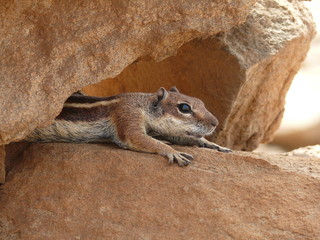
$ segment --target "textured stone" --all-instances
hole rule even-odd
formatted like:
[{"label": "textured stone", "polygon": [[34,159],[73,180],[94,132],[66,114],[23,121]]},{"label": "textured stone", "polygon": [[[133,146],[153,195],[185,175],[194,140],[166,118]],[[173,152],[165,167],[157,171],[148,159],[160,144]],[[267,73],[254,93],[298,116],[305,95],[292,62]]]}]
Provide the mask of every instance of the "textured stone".
[{"label": "textured stone", "polygon": [[286,154],[289,156],[309,157],[319,158],[319,163],[320,161],[320,145],[314,145],[312,146],[302,147],[294,150]]},{"label": "textured stone", "polygon": [[282,0],[269,0],[267,1],[258,1],[250,15],[249,15],[245,24],[240,27],[236,27],[222,36],[222,40],[228,47],[228,51],[236,56],[245,72],[245,80],[238,93],[237,100],[233,105],[222,131],[217,140],[221,144],[232,145],[239,149],[246,149],[251,150],[257,147],[259,143],[263,143],[271,141],[274,133],[278,128],[280,124],[284,110],[285,96],[293,78],[299,69],[309,49],[311,40],[315,35],[315,26],[310,13],[304,5],[303,2]]},{"label": "textured stone", "polygon": [[218,1],[205,0],[193,1],[187,0],[167,1],[148,0],[132,1],[70,1],[30,0],[17,2],[8,0],[2,0],[0,8],[1,27],[0,32],[0,124],[0,144],[23,138],[28,133],[36,127],[49,124],[59,112],[65,99],[73,92],[87,85],[118,75],[123,69],[136,60],[146,59],[159,61],[175,53],[182,44],[196,38],[206,37],[228,29],[243,22],[255,0]]},{"label": "textured stone", "polygon": [[150,62],[138,62],[131,65],[115,78],[105,80],[98,84],[86,87],[83,92],[93,95],[112,95],[120,92],[141,91],[149,92],[154,91],[161,86],[169,87],[175,85],[184,93],[201,98],[205,103],[208,109],[219,119],[220,123],[217,133],[213,138],[217,143],[234,149],[251,150],[257,147],[259,143],[270,141],[282,118],[285,95],[309,48],[310,42],[315,34],[315,27],[310,14],[301,1],[269,0],[267,1],[258,1],[249,15],[245,23],[226,32],[204,40],[197,39],[183,45],[178,51],[177,55],[158,63]]},{"label": "textured stone", "polygon": [[194,155],[196,160],[187,168],[181,168],[175,165],[169,166],[164,157],[119,149],[115,145],[101,144],[56,144],[33,144],[24,152],[23,157],[8,174],[7,181],[1,191],[0,214],[0,239],[93,239],[131,239],[288,239],[318,239],[320,232],[320,193],[319,189],[320,171],[314,172],[306,167],[311,163],[320,170],[320,160],[309,158],[303,170],[301,158],[275,155],[236,152],[229,154],[223,154],[212,150],[196,148],[174,147]]},{"label": "textured stone", "polygon": [[5,149],[4,145],[0,145],[0,184],[5,182]]}]

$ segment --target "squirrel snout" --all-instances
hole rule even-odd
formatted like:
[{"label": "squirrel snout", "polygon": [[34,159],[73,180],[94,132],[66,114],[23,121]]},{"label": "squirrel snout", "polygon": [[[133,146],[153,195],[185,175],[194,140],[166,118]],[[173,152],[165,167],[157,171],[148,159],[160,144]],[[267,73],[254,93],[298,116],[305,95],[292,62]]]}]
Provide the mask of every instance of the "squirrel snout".
[{"label": "squirrel snout", "polygon": [[211,121],[211,125],[214,127],[216,127],[219,123],[219,121],[217,120],[218,119],[213,116]]}]

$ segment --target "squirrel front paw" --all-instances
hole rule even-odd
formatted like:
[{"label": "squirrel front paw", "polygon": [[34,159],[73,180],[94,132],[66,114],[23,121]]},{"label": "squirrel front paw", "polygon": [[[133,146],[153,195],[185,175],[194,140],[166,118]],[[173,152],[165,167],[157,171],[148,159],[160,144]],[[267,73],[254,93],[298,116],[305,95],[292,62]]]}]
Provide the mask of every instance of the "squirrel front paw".
[{"label": "squirrel front paw", "polygon": [[185,166],[187,166],[190,162],[191,164],[191,160],[193,160],[193,156],[189,154],[182,152],[173,152],[175,153],[171,153],[167,154],[168,160],[169,158],[169,163],[171,163],[171,164],[175,161],[177,162],[180,167]]}]

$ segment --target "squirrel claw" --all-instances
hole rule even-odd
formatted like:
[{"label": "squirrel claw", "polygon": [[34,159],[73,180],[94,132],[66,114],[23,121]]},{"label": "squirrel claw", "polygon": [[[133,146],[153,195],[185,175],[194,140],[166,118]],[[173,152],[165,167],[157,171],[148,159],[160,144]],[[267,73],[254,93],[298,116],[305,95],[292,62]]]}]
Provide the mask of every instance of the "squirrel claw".
[{"label": "squirrel claw", "polygon": [[183,153],[180,153],[181,155],[189,160],[193,160],[193,156],[189,154],[185,153],[181,152]]},{"label": "squirrel claw", "polygon": [[232,152],[232,150],[228,148],[223,147],[219,147],[217,150],[217,151],[227,153]]},{"label": "squirrel claw", "polygon": [[186,166],[191,163],[191,160],[193,160],[193,156],[189,154],[181,152],[177,152],[177,153],[170,154],[168,157],[169,159],[169,163],[171,164],[175,161],[177,162],[180,167],[185,166]]}]

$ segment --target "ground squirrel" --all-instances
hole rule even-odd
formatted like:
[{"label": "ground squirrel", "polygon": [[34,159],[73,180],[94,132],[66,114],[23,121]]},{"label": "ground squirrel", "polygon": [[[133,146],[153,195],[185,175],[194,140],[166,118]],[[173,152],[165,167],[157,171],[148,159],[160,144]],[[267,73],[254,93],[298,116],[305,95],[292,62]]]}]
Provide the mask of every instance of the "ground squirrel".
[{"label": "ground squirrel", "polygon": [[220,146],[205,139],[204,136],[212,134],[218,124],[218,120],[206,109],[203,102],[199,99],[181,94],[177,88],[173,87],[168,91],[161,87],[156,93],[125,93],[105,98],[87,96],[78,92],[74,94],[67,99],[61,112],[56,118],[53,124],[44,128],[36,128],[31,134],[26,137],[25,141],[32,142],[102,142],[110,140],[123,148],[141,152],[156,153],[167,157],[170,163],[176,162],[181,166],[188,165],[193,158],[190,154],[177,151],[159,139],[182,145],[195,145],[207,148],[215,149],[221,152],[230,152],[231,150]]}]

